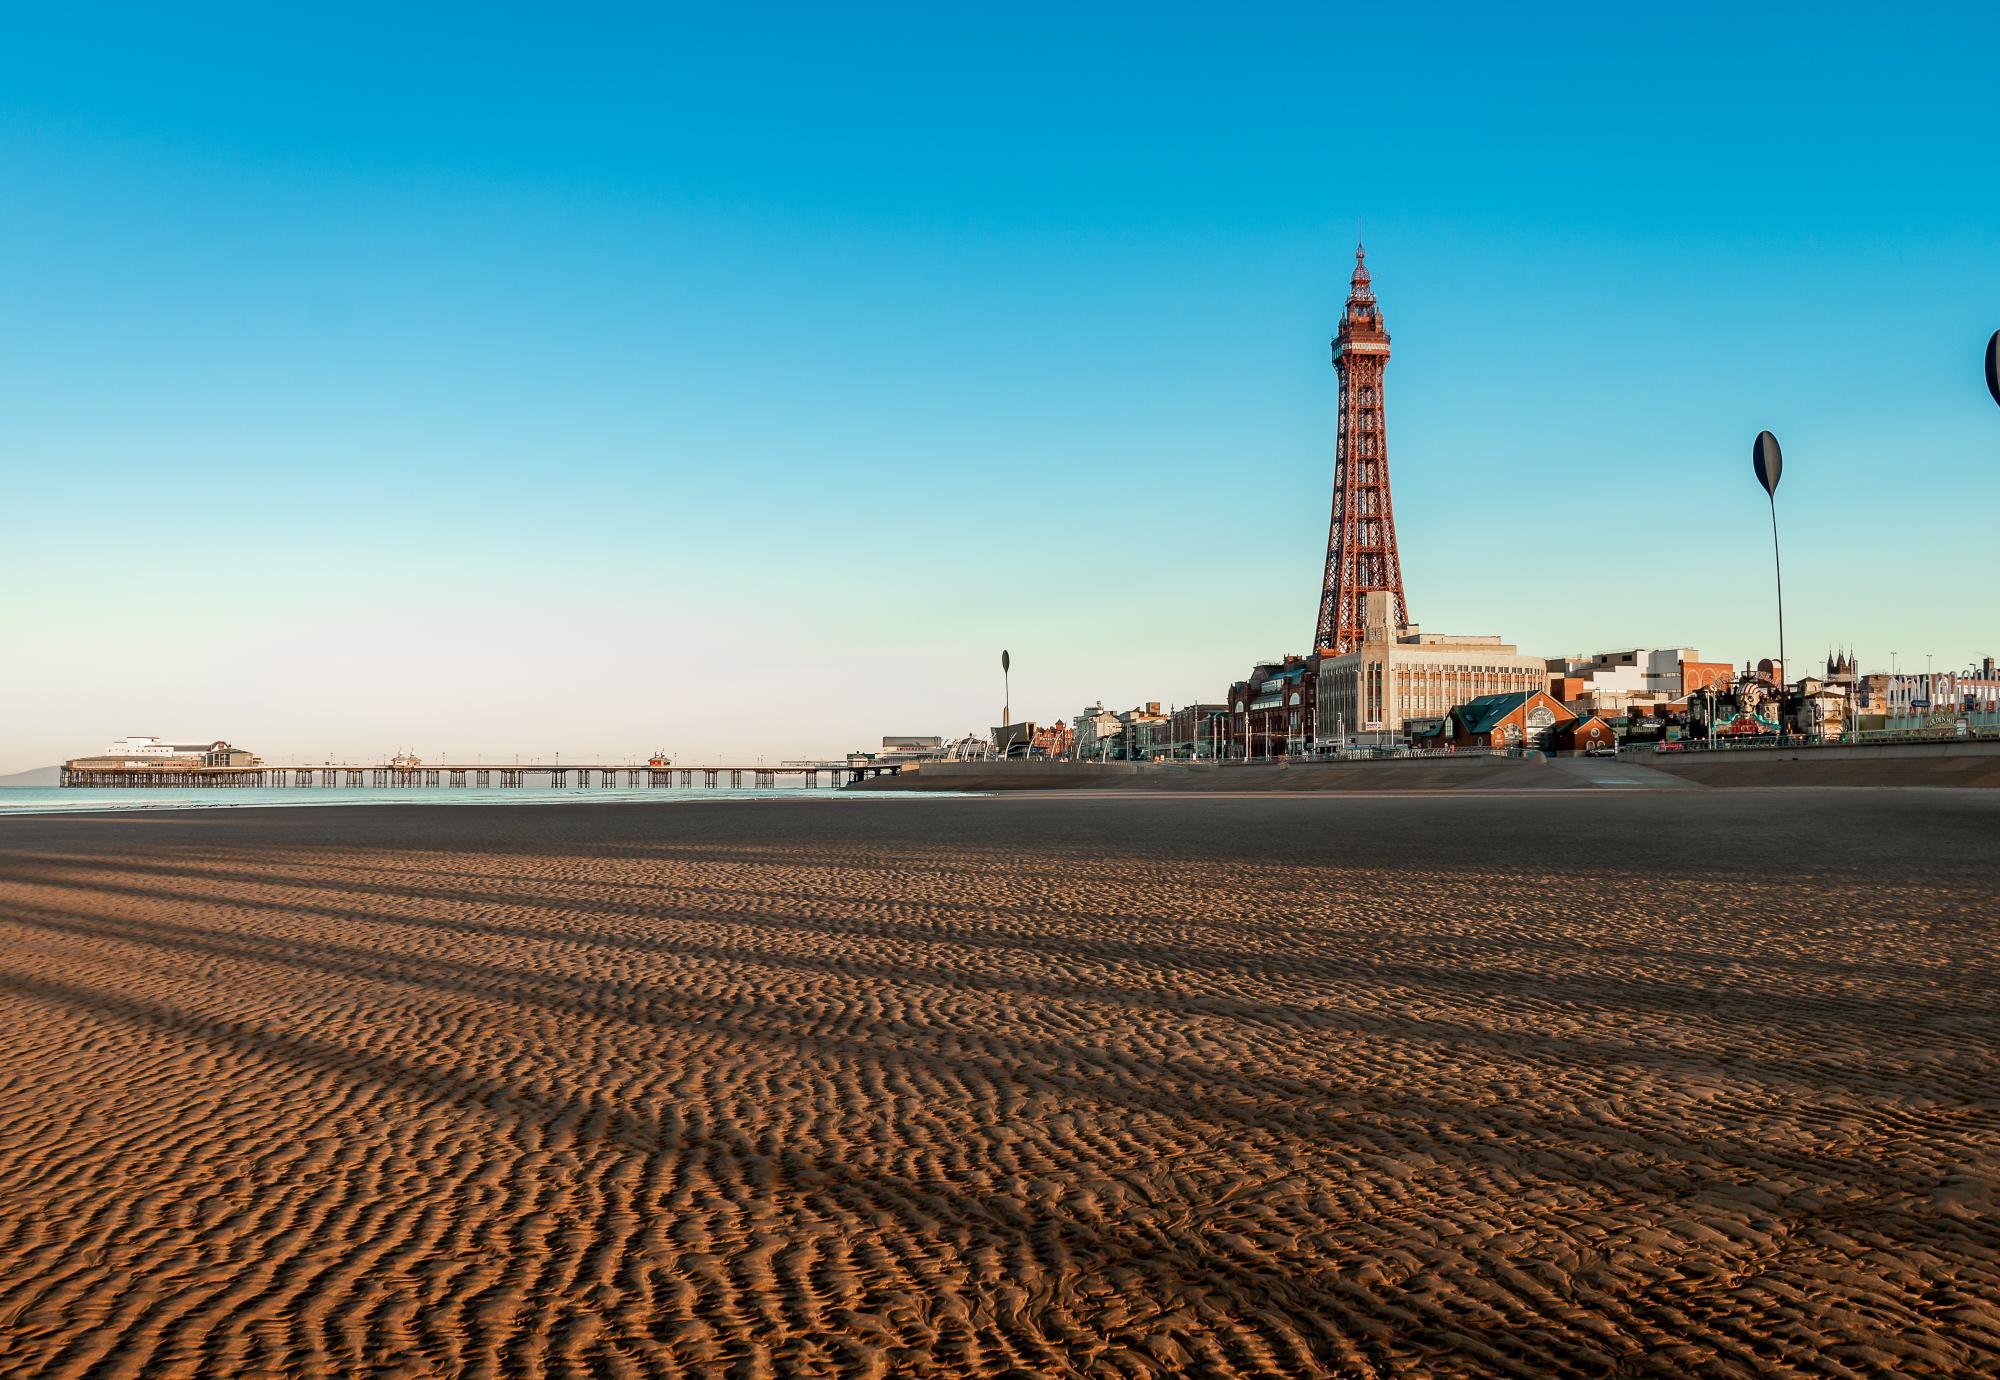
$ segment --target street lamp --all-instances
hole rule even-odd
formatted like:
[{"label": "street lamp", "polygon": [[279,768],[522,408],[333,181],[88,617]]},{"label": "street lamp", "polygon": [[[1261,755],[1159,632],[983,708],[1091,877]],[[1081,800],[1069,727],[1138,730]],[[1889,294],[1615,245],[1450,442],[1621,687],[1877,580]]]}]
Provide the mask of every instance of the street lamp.
[{"label": "street lamp", "polygon": [[1767,430],[1759,433],[1753,445],[1753,468],[1769,499],[1773,534],[1778,619],[1780,680],[1778,687],[1779,717],[1779,741],[1782,746],[1788,735],[1786,712],[1785,680],[1790,672],[1785,651],[1782,592],[1782,571],[1775,506],[1775,493],[1782,473],[1782,456],[1778,441],[1772,433]]}]

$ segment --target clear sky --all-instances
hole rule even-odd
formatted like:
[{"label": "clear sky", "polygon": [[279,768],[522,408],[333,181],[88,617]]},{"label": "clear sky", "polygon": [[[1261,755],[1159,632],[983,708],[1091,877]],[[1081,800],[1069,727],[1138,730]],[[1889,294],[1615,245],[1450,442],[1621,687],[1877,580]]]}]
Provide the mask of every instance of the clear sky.
[{"label": "clear sky", "polygon": [[1426,630],[1501,634],[1538,654],[1677,644],[1733,661],[1774,652],[1768,514],[1748,461],[1759,428],[1783,440],[1788,639],[1796,664],[1852,642],[1869,670],[2000,654],[2000,415],[1979,382],[1980,350],[2000,321],[2000,10],[1991,5],[1540,10],[1260,8],[1238,21],[1164,6],[537,10],[443,7],[16,9],[0,65],[0,772],[50,763],[127,733],[228,737],[269,755],[827,753],[906,733],[983,729],[1000,710],[999,649],[1012,648],[1017,715],[1214,697],[1252,662],[1310,641],[1328,512],[1335,389],[1328,354],[1361,219],[1395,353],[1389,372],[1390,453],[1409,606]]}]

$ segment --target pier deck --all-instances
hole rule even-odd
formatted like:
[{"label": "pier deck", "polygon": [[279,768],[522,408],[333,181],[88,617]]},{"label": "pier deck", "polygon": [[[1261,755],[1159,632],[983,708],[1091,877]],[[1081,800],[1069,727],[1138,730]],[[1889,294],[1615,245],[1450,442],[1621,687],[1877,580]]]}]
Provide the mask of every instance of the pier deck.
[{"label": "pier deck", "polygon": [[775,787],[780,776],[797,777],[804,787],[819,787],[823,776],[831,786],[849,785],[874,776],[899,774],[903,763],[818,762],[781,764],[700,764],[661,766],[614,763],[566,764],[549,763],[497,765],[481,763],[404,766],[373,764],[351,764],[224,766],[176,765],[104,767],[64,764],[59,782],[62,787],[129,788],[368,788],[401,789],[485,787],[523,788],[531,784],[549,787],[708,787],[731,786]]}]

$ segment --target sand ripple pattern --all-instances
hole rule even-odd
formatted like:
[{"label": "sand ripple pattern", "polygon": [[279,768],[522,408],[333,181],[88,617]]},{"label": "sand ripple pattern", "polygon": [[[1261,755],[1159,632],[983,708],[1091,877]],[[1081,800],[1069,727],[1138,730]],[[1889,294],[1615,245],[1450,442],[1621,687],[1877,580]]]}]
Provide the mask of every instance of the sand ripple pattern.
[{"label": "sand ripple pattern", "polygon": [[0,834],[0,1374],[33,1376],[1304,1375],[1970,1374],[2000,1372],[2000,1028],[1993,793],[1736,792],[1697,797],[877,801],[434,810],[386,808],[11,821]]}]

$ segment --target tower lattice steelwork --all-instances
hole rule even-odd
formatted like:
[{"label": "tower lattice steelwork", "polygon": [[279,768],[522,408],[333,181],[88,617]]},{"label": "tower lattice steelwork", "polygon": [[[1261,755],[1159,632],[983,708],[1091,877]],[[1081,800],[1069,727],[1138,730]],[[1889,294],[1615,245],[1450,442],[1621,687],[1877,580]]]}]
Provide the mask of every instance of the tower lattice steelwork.
[{"label": "tower lattice steelwork", "polygon": [[1365,264],[1365,250],[1358,245],[1350,292],[1332,349],[1332,362],[1338,376],[1338,413],[1332,514],[1315,644],[1323,652],[1344,653],[1358,647],[1363,637],[1363,595],[1371,590],[1392,592],[1392,617],[1397,628],[1408,625],[1391,500],[1384,418],[1384,374],[1391,349]]}]

